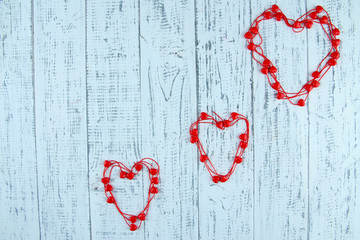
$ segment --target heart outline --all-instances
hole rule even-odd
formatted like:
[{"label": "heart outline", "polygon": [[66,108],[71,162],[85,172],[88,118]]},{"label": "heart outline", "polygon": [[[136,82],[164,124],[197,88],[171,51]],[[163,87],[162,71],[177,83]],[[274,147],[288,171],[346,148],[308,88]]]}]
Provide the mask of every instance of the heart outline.
[{"label": "heart outline", "polygon": [[[252,58],[262,66],[261,72],[266,76],[269,83],[272,88],[277,91],[276,97],[278,100],[283,99],[287,99],[291,104],[303,107],[311,91],[315,88],[319,87],[321,80],[329,70],[329,69],[337,64],[337,60],[340,56],[338,49],[337,49],[341,41],[336,36],[340,34],[340,30],[333,25],[327,11],[320,6],[312,9],[295,20],[287,18],[277,5],[273,5],[272,7],[265,10],[262,14],[258,16],[252,24],[248,32],[246,32],[244,36],[247,40],[247,47],[252,53]],[[316,70],[312,74],[312,79],[306,82],[297,93],[289,93],[284,90],[276,76],[277,69],[265,55],[261,46],[263,40],[259,32],[258,25],[262,21],[271,19],[274,18],[278,21],[284,20],[285,24],[290,27],[296,33],[300,32],[306,28],[310,29],[314,23],[320,24],[331,44],[331,48],[329,52],[319,64]],[[293,98],[297,98],[301,96],[305,96],[305,99],[299,99],[296,103],[292,101]],[[254,38],[260,38],[260,43],[256,44],[254,42]],[[317,15],[322,12],[326,13],[322,17]],[[327,25],[329,33],[325,28],[324,25]],[[274,80],[270,81],[270,76]],[[329,57],[328,61],[324,61]]]},{"label": "heart outline", "polygon": [[[103,177],[101,181],[104,185],[104,189],[105,195],[109,204],[114,204],[117,209],[124,219],[126,223],[130,228],[131,231],[134,231],[139,228],[144,220],[145,220],[149,210],[150,204],[156,194],[158,193],[158,188],[154,186],[159,183],[159,176],[160,168],[158,163],[154,159],[148,158],[144,158],[132,165],[131,169],[127,168],[123,163],[113,160],[104,160],[104,166]],[[137,215],[128,214],[122,211],[121,210],[119,205],[117,202],[115,197],[112,192],[114,188],[110,184],[112,172],[115,167],[118,167],[120,170],[120,178],[132,180],[144,167],[148,169],[149,177],[150,181],[148,193],[148,198],[147,203],[143,210]],[[139,220],[139,225],[134,224]]]},{"label": "heart outline", "polygon": [[[242,155],[247,147],[249,138],[249,123],[247,119],[244,115],[239,114],[235,112],[232,112],[229,118],[224,120],[217,113],[213,112],[220,120],[217,120],[212,116],[204,112],[202,112],[199,117],[198,120],[191,125],[189,130],[190,136],[190,142],[197,145],[200,155],[200,162],[204,163],[214,183],[222,182],[226,182],[230,177],[235,170],[237,165],[243,162]],[[239,136],[241,140],[238,146],[233,162],[232,166],[227,174],[219,174],[216,170],[203,147],[201,142],[198,136],[198,130],[199,124],[210,124],[215,126],[221,130],[223,130],[234,125],[240,121],[245,121],[246,125],[246,131]]]}]

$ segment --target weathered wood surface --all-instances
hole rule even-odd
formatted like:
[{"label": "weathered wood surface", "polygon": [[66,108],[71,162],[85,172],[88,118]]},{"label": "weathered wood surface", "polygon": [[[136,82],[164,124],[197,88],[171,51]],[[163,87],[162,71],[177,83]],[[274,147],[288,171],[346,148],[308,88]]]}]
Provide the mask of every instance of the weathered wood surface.
[{"label": "weathered wood surface", "polygon": [[[130,0],[34,1],[0,1],[1,79],[0,172],[0,239],[268,239],[360,239],[359,164],[359,108],[360,50],[359,43],[360,1],[320,1],[341,31],[340,62],[323,79],[320,87],[312,92],[305,108],[300,108],[278,100],[246,48],[243,36],[254,19],[274,2],[267,1]],[[204,166],[199,161],[196,147],[189,143],[188,127],[203,112],[216,111],[222,118],[234,111],[246,115],[250,122],[250,141],[243,160],[227,183],[213,184]],[[100,181],[104,159],[115,159],[129,166],[144,157],[152,157],[160,163],[160,191],[151,204],[148,217],[140,229],[132,233],[114,206],[107,204]],[[288,90],[297,90],[309,76],[329,46],[322,31],[314,25],[313,29],[295,35],[282,23],[268,21],[261,25],[266,55],[278,66],[278,78]],[[236,126],[221,132],[212,127],[200,128],[200,137],[216,168],[223,173],[229,169],[240,132],[244,131],[244,123],[239,122]],[[114,180],[115,193],[124,210],[136,215],[145,203],[148,180],[145,172],[131,181]],[[318,1],[280,0],[276,2],[288,17],[295,18],[317,5]]]}]

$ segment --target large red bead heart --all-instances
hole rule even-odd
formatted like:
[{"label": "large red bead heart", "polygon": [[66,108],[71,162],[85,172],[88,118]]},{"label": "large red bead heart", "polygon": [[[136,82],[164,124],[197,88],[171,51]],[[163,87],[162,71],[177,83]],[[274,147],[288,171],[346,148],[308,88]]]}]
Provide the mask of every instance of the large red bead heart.
[{"label": "large red bead heart", "polygon": [[[154,186],[159,183],[159,167],[158,163],[154,160],[150,158],[145,158],[137,162],[133,165],[131,169],[128,168],[123,164],[114,160],[104,160],[104,168],[103,177],[101,181],[104,185],[105,195],[109,204],[114,204],[119,212],[123,217],[125,221],[129,226],[131,231],[134,231],[139,228],[144,220],[145,220],[149,210],[150,203],[154,197],[158,192],[158,188]],[[111,184],[111,176],[114,168],[116,167],[120,169],[119,177],[125,179],[132,180],[144,167],[148,169],[150,184],[148,192],[148,198],[147,203],[143,210],[137,215],[133,215],[125,213],[121,210],[119,204],[118,204],[112,191],[114,188]],[[134,224],[139,221],[138,225]]]},{"label": "large red bead heart", "polygon": [[[203,111],[197,121],[192,124],[189,131],[190,133],[190,142],[197,145],[200,153],[200,162],[204,163],[208,171],[211,176],[214,183],[222,182],[226,182],[230,178],[231,174],[235,171],[236,166],[243,161],[242,157],[243,151],[247,148],[248,144],[249,134],[249,123],[245,116],[237,113],[233,112],[229,118],[224,120],[220,117],[214,112],[213,113],[221,120],[217,120],[213,117],[204,112]],[[216,126],[218,129],[223,130],[230,127],[234,125],[241,120],[245,121],[246,125],[246,131],[239,136],[240,140],[236,153],[234,157],[232,166],[228,173],[224,175],[218,173],[212,163],[205,151],[202,145],[198,135],[198,129],[200,124],[210,124]]]},{"label": "large red bead heart", "polygon": [[[340,56],[338,49],[341,40],[336,37],[341,33],[331,22],[329,14],[320,6],[314,8],[295,20],[287,18],[277,5],[273,5],[272,7],[266,10],[259,16],[255,20],[252,24],[248,32],[246,32],[244,36],[247,40],[248,45],[247,47],[252,53],[252,58],[261,65],[261,71],[267,78],[269,83],[273,89],[277,91],[277,99],[288,99],[293,105],[304,106],[310,92],[312,90],[320,85],[320,81],[329,70],[329,69],[337,64],[337,60]],[[316,70],[312,74],[312,79],[308,80],[297,93],[290,93],[284,90],[276,76],[277,69],[269,59],[264,54],[262,47],[261,47],[263,40],[259,31],[259,24],[260,22],[274,18],[278,21],[282,21],[296,33],[300,32],[306,28],[309,29],[315,24],[320,24],[331,44],[331,48],[329,52],[319,64]],[[292,99],[298,98],[304,96],[296,102]]]}]

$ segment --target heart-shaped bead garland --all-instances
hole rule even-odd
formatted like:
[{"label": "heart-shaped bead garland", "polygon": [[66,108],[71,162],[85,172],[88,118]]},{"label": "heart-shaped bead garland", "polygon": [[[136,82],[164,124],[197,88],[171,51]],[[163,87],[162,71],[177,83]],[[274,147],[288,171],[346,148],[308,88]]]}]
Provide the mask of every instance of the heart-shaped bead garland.
[{"label": "heart-shaped bead garland", "polygon": [[[234,171],[237,165],[243,161],[242,156],[244,151],[248,145],[249,133],[249,123],[246,117],[242,115],[235,112],[231,113],[231,117],[229,119],[223,120],[220,116],[213,112],[220,120],[218,121],[213,117],[204,112],[203,111],[197,121],[192,124],[189,131],[190,133],[190,142],[197,145],[200,153],[200,161],[204,163],[208,171],[211,176],[214,183],[222,182],[226,182],[230,177]],[[246,131],[239,136],[240,140],[233,162],[232,166],[228,173],[224,175],[219,174],[214,167],[211,161],[207,155],[204,149],[198,136],[198,130],[199,124],[205,123],[206,124],[211,124],[222,130],[232,126],[241,120],[244,120],[246,124]]]},{"label": "heart-shaped bead garland", "polygon": [[[262,67],[261,72],[266,75],[269,83],[273,89],[277,91],[276,99],[288,99],[292,105],[304,106],[310,92],[313,88],[317,88],[320,84],[320,81],[329,70],[329,69],[337,64],[337,60],[340,56],[338,49],[341,41],[336,36],[340,35],[340,30],[333,25],[328,12],[323,9],[323,7],[319,6],[309,11],[297,19],[295,20],[287,18],[279,8],[277,5],[273,5],[272,7],[266,10],[259,16],[255,20],[252,24],[248,32],[246,32],[244,36],[247,40],[247,48],[252,52],[252,56],[256,62],[258,62]],[[263,40],[259,32],[259,25],[262,21],[271,19],[274,18],[278,21],[284,20],[285,24],[289,27],[296,33],[300,32],[306,28],[309,29],[315,24],[320,24],[332,46],[329,52],[319,64],[316,71],[312,72],[312,79],[307,82],[297,93],[289,93],[285,91],[277,79],[276,75],[277,69],[265,55],[261,46]],[[293,98],[297,98],[302,96],[306,96],[300,99],[296,102],[291,101]],[[260,39],[260,42],[256,44],[253,40]],[[326,13],[319,16],[322,13]]]},{"label": "heart-shaped bead garland", "polygon": [[[119,212],[123,217],[125,221],[130,228],[131,231],[134,231],[139,228],[144,220],[145,220],[149,210],[150,203],[154,197],[158,192],[158,188],[154,186],[159,183],[159,172],[160,168],[158,163],[154,159],[148,158],[144,158],[133,165],[131,169],[128,168],[123,164],[114,160],[104,160],[104,168],[103,177],[101,181],[104,185],[105,195],[107,198],[107,203],[114,204]],[[133,215],[122,212],[112,192],[114,187],[110,184],[111,179],[111,175],[114,167],[119,167],[120,171],[119,177],[123,179],[128,178],[126,179],[132,180],[143,168],[143,166],[147,168],[149,173],[150,183],[147,203],[143,210],[137,215]],[[139,225],[134,224],[139,220]]]}]

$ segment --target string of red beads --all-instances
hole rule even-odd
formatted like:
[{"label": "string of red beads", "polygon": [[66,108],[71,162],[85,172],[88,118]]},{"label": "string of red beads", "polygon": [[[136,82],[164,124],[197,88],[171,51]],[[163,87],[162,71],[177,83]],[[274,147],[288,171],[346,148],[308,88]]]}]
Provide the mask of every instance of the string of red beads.
[{"label": "string of red beads", "polygon": [[[267,78],[270,85],[277,92],[276,99],[288,99],[292,105],[304,106],[310,92],[312,90],[320,86],[320,81],[329,70],[332,67],[336,65],[340,55],[338,48],[341,42],[337,37],[340,33],[340,30],[333,25],[328,12],[323,9],[323,7],[319,6],[309,11],[297,19],[295,20],[287,18],[277,5],[273,5],[271,8],[267,9],[259,16],[255,20],[252,24],[248,32],[246,32],[244,36],[247,40],[247,47],[252,53],[252,58],[262,66],[261,71]],[[312,79],[305,83],[299,92],[295,93],[286,92],[277,79],[276,75],[277,69],[269,59],[264,54],[262,47],[263,40],[259,31],[259,24],[263,21],[272,19],[273,18],[278,21],[282,21],[296,33],[303,31],[305,28],[308,29],[312,28],[313,24],[319,24],[325,33],[331,44],[331,48],[329,52],[319,64],[316,70],[311,74]],[[298,98],[304,96],[296,102],[292,99]]]},{"label": "string of red beads", "polygon": [[[154,197],[158,193],[158,189],[156,186],[159,182],[159,172],[160,168],[158,163],[154,159],[148,158],[144,158],[135,163],[131,169],[128,168],[123,164],[114,160],[104,160],[104,166],[103,177],[101,181],[104,185],[105,195],[109,204],[114,204],[119,212],[123,217],[125,221],[130,228],[131,231],[134,231],[140,227],[143,221],[145,221],[147,215],[149,210],[150,203]],[[147,203],[143,210],[137,215],[133,215],[125,213],[121,210],[112,192],[114,187],[110,184],[112,171],[116,167],[120,168],[119,177],[125,179],[132,180],[145,166],[149,172],[150,185],[148,195]],[[139,220],[139,225],[134,224]]]},{"label": "string of red beads", "polygon": [[[242,154],[248,145],[249,133],[249,123],[246,117],[242,115],[235,112],[231,113],[230,119],[223,119],[218,115],[214,111],[213,113],[221,120],[217,120],[212,116],[204,112],[203,111],[197,121],[192,124],[189,131],[190,135],[190,142],[197,145],[198,149],[200,153],[200,162],[204,163],[208,171],[211,176],[214,183],[222,182],[226,182],[230,177],[233,173],[237,165],[243,162]],[[198,129],[200,123],[210,124],[214,125],[220,129],[223,130],[234,125],[240,120],[244,120],[246,124],[246,131],[239,136],[240,140],[233,162],[232,166],[228,173],[224,175],[218,173],[214,167],[211,161],[207,155],[202,145],[198,135],[199,131]]]}]

